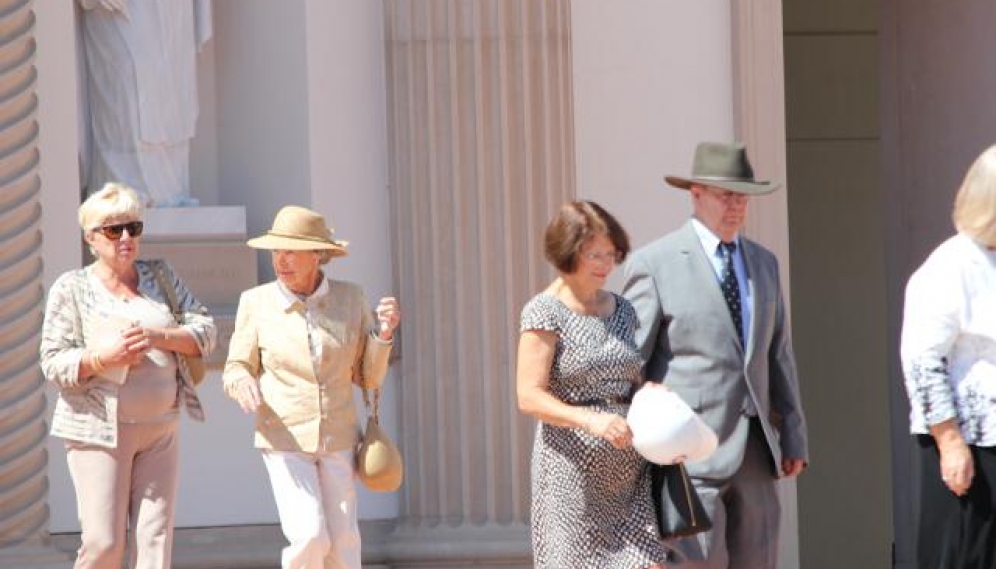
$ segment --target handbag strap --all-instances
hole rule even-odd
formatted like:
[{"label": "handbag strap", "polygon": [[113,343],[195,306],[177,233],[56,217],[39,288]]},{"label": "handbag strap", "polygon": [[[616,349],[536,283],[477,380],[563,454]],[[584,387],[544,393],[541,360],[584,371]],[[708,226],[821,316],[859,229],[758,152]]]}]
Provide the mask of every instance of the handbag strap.
[{"label": "handbag strap", "polygon": [[371,390],[373,391],[372,404],[368,390],[365,388],[361,388],[365,408],[368,415],[373,421],[375,424],[379,424],[379,409],[380,389],[376,388]]},{"label": "handbag strap", "polygon": [[683,461],[677,464],[679,470],[685,494],[686,503],[690,505],[689,512],[691,526],[696,527],[698,524],[696,517],[695,507],[691,507],[693,503],[692,493],[694,490]]},{"label": "handbag strap", "polygon": [[167,303],[177,324],[182,326],[183,322],[183,313],[180,309],[175,290],[168,282],[165,275],[164,264],[161,259],[156,259],[152,261],[155,277],[159,286],[163,291],[166,297]]}]

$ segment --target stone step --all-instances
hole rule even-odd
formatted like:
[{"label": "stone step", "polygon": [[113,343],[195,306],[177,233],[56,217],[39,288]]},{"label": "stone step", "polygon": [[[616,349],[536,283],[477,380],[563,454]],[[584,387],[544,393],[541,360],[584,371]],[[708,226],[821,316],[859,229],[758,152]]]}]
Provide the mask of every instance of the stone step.
[{"label": "stone step", "polygon": [[[280,569],[280,552],[286,543],[277,525],[253,525],[249,526],[228,526],[205,528],[180,528],[175,531],[172,569]],[[51,535],[51,547],[65,555],[69,568],[79,546],[79,533]]]}]

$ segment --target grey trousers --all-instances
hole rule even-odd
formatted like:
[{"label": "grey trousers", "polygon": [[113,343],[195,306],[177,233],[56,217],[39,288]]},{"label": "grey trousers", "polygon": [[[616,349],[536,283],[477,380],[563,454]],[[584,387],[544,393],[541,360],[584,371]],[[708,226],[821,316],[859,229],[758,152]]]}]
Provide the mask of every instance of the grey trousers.
[{"label": "grey trousers", "polygon": [[772,459],[759,424],[756,420],[752,420],[743,462],[731,478],[724,480],[693,479],[703,504],[713,523],[713,530],[690,537],[673,540],[667,544],[673,551],[667,566],[683,569],[776,569],[779,544],[780,507],[772,465]]}]

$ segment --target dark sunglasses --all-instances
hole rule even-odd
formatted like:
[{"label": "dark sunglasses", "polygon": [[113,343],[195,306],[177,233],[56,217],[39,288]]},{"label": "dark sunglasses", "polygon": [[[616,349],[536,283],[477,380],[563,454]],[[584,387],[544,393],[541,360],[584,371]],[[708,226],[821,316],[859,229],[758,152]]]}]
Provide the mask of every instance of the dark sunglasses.
[{"label": "dark sunglasses", "polygon": [[122,236],[125,230],[133,238],[138,237],[142,234],[145,224],[141,221],[133,221],[124,223],[107,225],[96,227],[92,231],[102,233],[107,239],[114,240],[119,240]]}]

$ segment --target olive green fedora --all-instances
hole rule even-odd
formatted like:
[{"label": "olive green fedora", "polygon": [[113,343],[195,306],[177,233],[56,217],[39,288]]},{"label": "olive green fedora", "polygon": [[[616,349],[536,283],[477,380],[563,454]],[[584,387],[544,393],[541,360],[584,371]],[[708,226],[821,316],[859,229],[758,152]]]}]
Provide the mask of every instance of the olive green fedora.
[{"label": "olive green fedora", "polygon": [[687,190],[694,184],[713,187],[733,192],[750,195],[761,195],[769,193],[781,187],[779,182],[756,180],[743,143],[739,142],[729,143],[703,142],[696,146],[691,177],[666,176],[664,181],[673,186]]}]

